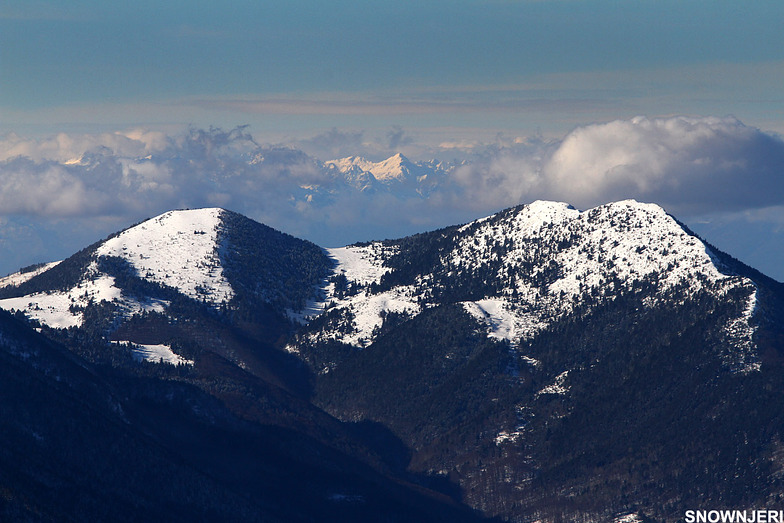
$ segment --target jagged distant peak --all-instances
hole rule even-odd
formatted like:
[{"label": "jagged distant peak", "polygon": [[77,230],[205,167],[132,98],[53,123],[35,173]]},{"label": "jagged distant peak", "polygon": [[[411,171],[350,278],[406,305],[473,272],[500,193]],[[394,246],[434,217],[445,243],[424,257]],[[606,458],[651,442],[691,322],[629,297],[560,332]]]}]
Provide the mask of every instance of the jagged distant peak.
[{"label": "jagged distant peak", "polygon": [[409,173],[412,162],[400,153],[398,153],[380,162],[373,162],[363,157],[353,156],[326,162],[326,164],[335,166],[340,172],[347,173],[355,169],[359,169],[365,172],[370,172],[378,180],[383,182],[388,181],[404,179]]},{"label": "jagged distant peak", "polygon": [[389,165],[401,165],[405,163],[409,163],[411,161],[401,153],[397,153],[384,160],[378,163]]},{"label": "jagged distant peak", "polygon": [[346,172],[356,168],[369,172],[369,169],[376,163],[359,156],[350,156],[348,157],[332,160],[325,162],[326,165],[331,165],[337,168],[341,172]]},{"label": "jagged distant peak", "polygon": [[399,153],[377,164],[371,172],[373,173],[375,177],[381,181],[394,180],[399,180],[404,179],[410,172],[409,166],[411,162],[401,154]]}]

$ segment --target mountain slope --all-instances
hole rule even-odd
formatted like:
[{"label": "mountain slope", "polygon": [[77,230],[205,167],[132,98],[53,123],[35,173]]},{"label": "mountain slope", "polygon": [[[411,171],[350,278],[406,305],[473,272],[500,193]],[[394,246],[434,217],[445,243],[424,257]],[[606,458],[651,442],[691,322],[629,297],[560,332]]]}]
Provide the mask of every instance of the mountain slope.
[{"label": "mountain slope", "polygon": [[[782,448],[784,417],[779,408],[784,386],[784,287],[703,242],[660,207],[628,200],[580,212],[564,203],[539,202],[512,208],[474,222],[399,239],[324,250],[227,211],[210,209],[167,213],[96,244],[36,275],[14,275],[0,292],[2,306],[23,311],[44,334],[122,385],[123,411],[137,413],[134,427],[176,444],[166,447],[189,463],[206,467],[222,487],[238,493],[225,463],[238,467],[258,490],[240,490],[255,499],[276,486],[254,477],[251,468],[268,460],[294,501],[286,509],[303,518],[311,514],[295,507],[310,491],[327,492],[330,484],[352,485],[317,499],[374,500],[353,516],[373,518],[398,502],[425,521],[444,506],[444,517],[475,518],[454,500],[506,521],[678,519],[685,510],[703,506],[770,507],[784,499]],[[217,430],[197,430],[195,440],[179,439],[199,423],[176,408],[192,404],[224,421]],[[175,366],[132,360],[146,351],[157,361],[168,350],[186,364]],[[203,458],[211,437],[227,443],[211,457]],[[316,482],[297,487],[297,475],[315,471]],[[356,494],[364,478],[372,478],[373,493]],[[260,462],[241,463],[245,452],[261,455]],[[308,459],[296,466],[300,445]]]},{"label": "mountain slope", "polygon": [[[295,429],[262,424],[237,416],[220,401],[182,380],[151,379],[114,372],[90,365],[0,310],[0,416],[4,427],[0,437],[0,519],[7,521],[309,521],[321,520],[366,521],[382,513],[392,521],[473,521],[478,519],[468,510],[431,491],[383,474],[355,455],[335,447],[322,435],[320,439]],[[319,430],[335,430],[323,423]]]},{"label": "mountain slope", "polygon": [[253,514],[261,509],[191,465],[185,463],[142,428],[133,424],[134,409],[121,386],[112,384],[79,358],[0,311],[0,332],[1,386],[0,417],[3,421],[0,484],[3,494],[0,504],[4,521],[52,521],[103,520],[128,521],[161,517],[186,520],[211,512],[218,516],[257,519]]},{"label": "mountain slope", "polygon": [[[399,240],[329,250],[337,265],[325,304],[336,328],[311,329],[302,339],[313,346],[330,339],[358,347],[369,344],[390,314],[410,317],[429,307],[446,303],[459,303],[486,327],[490,336],[516,344],[535,335],[555,319],[573,313],[576,308],[644,286],[654,289],[647,306],[656,306],[656,295],[686,283],[696,291],[706,287],[719,294],[741,286],[749,291],[744,313],[726,327],[727,340],[737,348],[750,347],[755,325],[749,322],[756,303],[754,285],[750,279],[721,272],[727,267],[712,250],[656,205],[625,201],[582,212],[561,203],[535,202],[459,227],[452,227]],[[727,364],[739,370],[752,371],[756,365],[752,352],[739,350]]]},{"label": "mountain slope", "polygon": [[[337,262],[323,305],[326,311],[296,336],[287,348],[309,363],[317,374],[314,402],[341,419],[374,421],[386,425],[412,449],[411,470],[443,475],[461,486],[471,505],[515,521],[573,517],[578,513],[598,521],[640,511],[654,517],[672,517],[708,498],[716,503],[763,503],[783,494],[774,459],[784,420],[778,412],[784,317],[783,287],[710,247],[657,206],[626,200],[582,212],[560,203],[540,202],[514,208],[472,223],[392,241],[370,243],[330,251]],[[682,475],[702,466],[699,479],[687,480]],[[699,445],[688,441],[691,434],[704,435]]]}]

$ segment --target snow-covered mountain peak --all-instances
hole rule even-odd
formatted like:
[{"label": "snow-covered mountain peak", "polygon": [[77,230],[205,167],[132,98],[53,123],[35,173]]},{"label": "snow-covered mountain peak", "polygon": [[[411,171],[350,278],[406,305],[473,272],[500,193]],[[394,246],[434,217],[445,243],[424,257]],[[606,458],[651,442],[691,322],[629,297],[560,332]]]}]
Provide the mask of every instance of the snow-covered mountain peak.
[{"label": "snow-covered mountain peak", "polygon": [[403,180],[410,171],[408,164],[410,164],[409,160],[399,153],[381,162],[377,163],[371,171],[377,179],[381,181],[392,180]]},{"label": "snow-covered mountain peak", "polygon": [[[338,262],[336,273],[346,277],[339,289],[333,287],[327,301],[333,317],[343,311],[351,327],[346,333],[328,329],[314,334],[310,341],[337,339],[359,347],[370,344],[389,313],[413,317],[428,308],[446,303],[462,303],[467,311],[487,326],[489,335],[515,343],[530,338],[563,315],[641,288],[650,289],[650,305],[676,288],[688,294],[704,291],[722,294],[738,288],[749,294],[745,315],[727,328],[739,345],[750,346],[753,328],[750,322],[755,296],[751,280],[723,273],[710,249],[658,205],[625,200],[581,211],[563,202],[536,201],[467,224],[391,242],[378,242],[360,247],[348,247],[333,253]],[[733,363],[736,368],[751,368],[743,358]]]},{"label": "snow-covered mountain peak", "polygon": [[[586,211],[579,211],[564,203],[538,201],[465,226],[466,237],[460,239],[451,256],[454,263],[471,266],[491,263],[494,245],[502,242],[506,245],[503,258],[505,268],[526,262],[535,265],[546,263],[553,267],[549,283],[551,293],[564,291],[571,296],[579,294],[581,289],[596,287],[611,279],[628,283],[655,274],[670,287],[688,278],[695,278],[699,281],[715,281],[725,277],[714,263],[714,259],[704,243],[688,231],[658,205],[626,200],[602,205]],[[532,252],[531,242],[538,244]]]},{"label": "snow-covered mountain peak", "polygon": [[542,200],[536,200],[524,206],[527,210],[533,213],[542,213],[575,210],[572,205],[565,202]]},{"label": "snow-covered mountain peak", "polygon": [[187,296],[217,304],[228,302],[233,297],[233,290],[224,276],[219,257],[218,238],[219,230],[222,225],[221,216],[225,211],[218,208],[169,211],[126,230],[103,243],[96,251],[97,256],[115,256],[123,258],[135,268],[138,274],[152,281],[173,287]]},{"label": "snow-covered mountain peak", "polygon": [[525,206],[520,212],[517,217],[518,223],[528,223],[530,227],[541,227],[541,225],[549,223],[554,224],[563,222],[579,215],[579,211],[567,203],[539,200]]},{"label": "snow-covered mountain peak", "polygon": [[54,287],[46,287],[29,294],[0,300],[0,308],[24,310],[27,315],[53,327],[81,326],[84,320],[82,311],[90,304],[104,301],[115,304],[127,316],[144,311],[162,312],[168,304],[163,300],[135,295],[122,288],[105,264],[113,258],[119,258],[130,267],[138,278],[170,287],[189,297],[216,307],[232,299],[234,292],[224,274],[220,254],[220,235],[224,228],[222,219],[226,211],[216,208],[170,211],[131,227],[102,242],[91,252],[86,250],[59,264],[69,268],[62,269],[60,277],[70,281],[70,288],[58,279],[47,278],[45,273],[54,269],[58,264],[49,264],[28,279],[18,275],[12,284],[20,285],[37,277],[52,281]]},{"label": "snow-covered mountain peak", "polygon": [[[51,327],[81,326],[86,312],[98,307],[114,321],[122,322],[144,312],[171,313],[170,306],[177,310],[182,303],[196,304],[182,299],[187,297],[214,310],[229,310],[252,314],[267,308],[283,314],[284,310],[299,311],[316,292],[316,285],[327,275],[332,263],[321,247],[280,232],[239,214],[218,208],[170,211],[135,225],[73,255],[57,265],[51,265],[31,276],[20,274],[4,279],[5,288],[0,308],[20,310]],[[152,340],[160,344],[166,340]]]},{"label": "snow-covered mountain peak", "polygon": [[326,162],[327,165],[333,165],[341,172],[345,174],[358,169],[364,172],[368,172],[372,174],[376,180],[383,182],[400,181],[404,180],[410,171],[409,165],[412,164],[406,157],[398,153],[380,162],[373,162],[362,157],[355,156]]}]

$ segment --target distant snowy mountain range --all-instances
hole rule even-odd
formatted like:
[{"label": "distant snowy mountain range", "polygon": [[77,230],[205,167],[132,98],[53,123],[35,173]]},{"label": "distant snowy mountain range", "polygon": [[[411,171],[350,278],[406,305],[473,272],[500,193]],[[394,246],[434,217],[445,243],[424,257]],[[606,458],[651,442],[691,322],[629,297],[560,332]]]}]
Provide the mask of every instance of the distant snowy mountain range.
[{"label": "distant snowy mountain range", "polygon": [[[346,423],[371,423],[395,436],[382,453],[407,471],[448,483],[443,493],[457,488],[461,500],[486,515],[513,521],[573,519],[600,521],[632,516],[671,517],[701,499],[752,504],[784,495],[777,473],[784,421],[772,399],[784,391],[780,370],[784,357],[784,291],[781,285],[705,243],[659,206],[627,200],[580,211],[564,203],[540,201],[512,208],[472,222],[398,239],[324,249],[220,208],[171,211],[133,226],[60,262],[33,267],[0,280],[0,307],[28,319],[38,330],[92,362],[135,371],[131,359],[188,366],[194,383],[243,412],[268,412],[246,398],[259,382],[297,397],[273,412],[285,419],[297,419],[317,408]],[[451,167],[438,164],[415,164],[398,155],[378,164],[356,157],[329,162],[328,167],[358,190],[379,190],[396,183],[423,192]],[[706,435],[697,448],[688,439],[706,428],[736,434],[738,415],[750,415],[742,459],[735,435],[728,440]],[[683,477],[667,472],[683,466],[702,468],[683,490]]]},{"label": "distant snowy mountain range", "polygon": [[350,186],[361,191],[374,191],[382,189],[394,189],[398,191],[407,189],[412,190],[422,196],[426,196],[436,188],[457,164],[453,164],[434,160],[426,162],[414,162],[399,153],[381,162],[373,162],[361,157],[350,157],[325,162],[326,167],[336,169]]}]

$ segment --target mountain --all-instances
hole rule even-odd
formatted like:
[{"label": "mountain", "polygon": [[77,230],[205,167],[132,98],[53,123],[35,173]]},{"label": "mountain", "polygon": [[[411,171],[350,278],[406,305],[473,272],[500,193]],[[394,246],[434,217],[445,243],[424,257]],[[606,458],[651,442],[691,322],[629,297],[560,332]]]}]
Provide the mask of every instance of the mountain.
[{"label": "mountain", "polygon": [[341,423],[308,402],[308,376],[300,363],[275,345],[295,327],[289,315],[301,309],[331,264],[321,249],[222,209],[169,212],[131,227],[56,264],[30,270],[6,280],[4,307],[14,310],[16,318],[0,310],[1,416],[4,425],[0,471],[1,512],[3,521],[137,521],[141,520],[366,521],[381,513],[391,521],[476,521],[479,516],[449,496],[430,488],[427,478],[406,472],[397,465],[401,444],[380,426]]},{"label": "mountain", "polygon": [[[328,251],[338,264],[322,306],[329,309],[329,316],[342,318],[329,326],[307,332],[313,346],[321,340],[332,340],[359,348],[373,342],[390,316],[411,318],[430,307],[457,303],[480,322],[490,337],[512,343],[532,338],[555,320],[644,286],[654,289],[649,307],[662,295],[688,282],[695,292],[704,289],[721,296],[732,290],[749,294],[744,312],[727,332],[734,347],[750,347],[754,328],[749,319],[757,301],[752,279],[730,276],[732,262],[700,240],[658,206],[630,201],[618,202],[581,212],[566,204],[540,201],[458,227],[452,227],[395,241],[376,242]],[[752,353],[737,352],[727,364],[738,370],[752,370],[757,364]]]},{"label": "mountain", "polygon": [[363,192],[369,191],[373,192],[383,190],[410,191],[424,197],[428,195],[444,178],[454,167],[454,165],[434,160],[427,162],[414,162],[398,153],[380,162],[373,162],[362,157],[353,156],[325,162],[325,167],[337,170],[345,179],[348,185]]},{"label": "mountain", "polygon": [[[564,203],[538,201],[465,224],[398,239],[325,250],[219,208],[171,212],[133,226],[56,264],[29,268],[4,280],[0,304],[41,332],[28,332],[97,375],[105,389],[126,400],[122,410],[156,414],[130,424],[173,449],[192,449],[178,458],[215,478],[219,487],[257,501],[268,484],[242,490],[214,469],[241,462],[241,451],[206,452],[212,433],[189,429],[204,411],[220,421],[222,440],[259,453],[259,440],[285,446],[273,470],[292,493],[277,506],[275,514],[308,518],[297,507],[310,487],[322,493],[333,480],[348,486],[335,495],[356,509],[355,517],[477,519],[467,507],[502,521],[620,521],[675,520],[694,507],[772,507],[784,500],[784,418],[779,407],[784,388],[784,286],[708,245],[660,207],[629,200],[580,211]],[[408,183],[418,178],[401,156],[386,165],[389,176],[372,174],[376,164],[353,158],[334,168],[365,173],[372,183]],[[315,484],[296,488],[296,474],[286,472],[303,440],[305,461],[292,471],[310,467]],[[172,428],[168,421],[173,386],[182,405],[199,405]],[[372,477],[373,492],[356,493],[365,480]],[[330,514],[345,517],[346,503]]]},{"label": "mountain", "polygon": [[266,227],[235,213],[218,208],[168,212],[123,231],[78,253],[65,261],[14,285],[14,294],[36,296],[38,307],[33,316],[52,326],[80,325],[82,321],[81,309],[90,302],[115,301],[130,311],[161,310],[167,306],[163,301],[139,301],[151,297],[122,286],[130,278],[140,278],[162,291],[169,290],[214,308],[224,306],[235,307],[240,303],[257,305],[272,304],[278,308],[301,309],[313,287],[327,272],[331,264],[318,247]]},{"label": "mountain", "polygon": [[324,312],[296,335],[287,347],[309,364],[317,376],[313,402],[342,420],[371,420],[387,426],[412,450],[411,470],[440,475],[460,485],[468,504],[511,521],[574,519],[578,514],[596,522],[638,513],[657,518],[676,518],[689,506],[762,506],[782,496],[778,451],[782,425],[777,399],[782,392],[781,370],[784,315],[783,287],[708,245],[656,205],[624,200],[582,212],[562,203],[534,202],[474,222],[397,240],[357,245],[329,251],[338,263],[323,302]]},{"label": "mountain", "polygon": [[[286,315],[303,309],[306,302],[314,297],[314,288],[329,272],[331,262],[319,247],[276,231],[235,213],[218,209],[201,209],[169,212],[134,226],[88,248],[28,279],[0,289],[0,307],[25,311],[28,317],[52,328],[82,327],[99,337],[106,336],[113,342],[131,342],[152,347],[152,357],[176,362],[188,360],[171,352],[170,340],[190,330],[197,338],[205,338],[203,333],[193,331],[189,324],[194,313],[209,325],[220,311],[241,321],[257,323],[257,335],[273,340],[283,335],[289,327]],[[227,334],[210,341],[208,350],[241,361]],[[124,326],[130,321],[137,325],[131,330]]]},{"label": "mountain", "polygon": [[[315,437],[300,430],[257,422],[247,416],[238,416],[228,404],[205,392],[194,380],[133,375],[90,365],[62,346],[33,331],[4,311],[0,311],[0,417],[4,421],[0,439],[0,519],[4,521],[313,521],[367,521],[382,513],[392,521],[475,521],[477,516],[443,496],[385,473],[353,447],[341,448],[322,433]],[[316,419],[308,420],[322,432],[335,431],[335,427]],[[271,403],[261,396],[255,400],[258,404]]]}]

